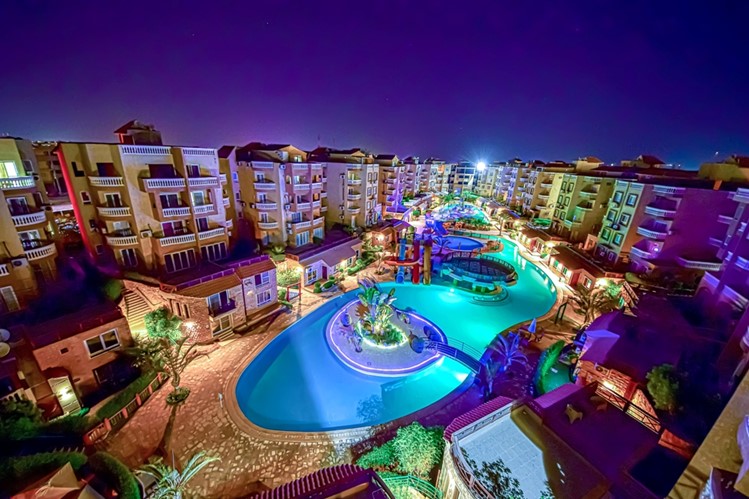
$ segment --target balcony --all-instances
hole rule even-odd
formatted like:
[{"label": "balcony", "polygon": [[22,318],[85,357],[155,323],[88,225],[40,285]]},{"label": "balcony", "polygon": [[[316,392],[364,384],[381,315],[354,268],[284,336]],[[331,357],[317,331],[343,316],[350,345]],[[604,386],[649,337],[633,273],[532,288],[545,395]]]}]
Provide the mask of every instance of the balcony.
[{"label": "balcony", "polygon": [[237,308],[236,301],[233,299],[229,299],[229,300],[216,305],[209,305],[208,310],[209,315],[214,318],[231,312]]},{"label": "balcony", "polygon": [[131,211],[130,207],[97,207],[97,211],[100,216],[105,217],[115,218],[120,217],[126,217],[131,215]]},{"label": "balcony", "polygon": [[719,223],[728,224],[732,223],[734,219],[734,215],[718,215],[717,219]]},{"label": "balcony", "polygon": [[683,195],[686,191],[686,187],[661,186],[653,186],[653,192],[657,195],[667,196],[672,197],[678,197]]},{"label": "balcony", "polygon": [[57,253],[56,248],[54,243],[50,241],[36,240],[29,241],[22,241],[24,250],[26,257],[29,261],[33,261],[55,256]]},{"label": "balcony", "polygon": [[119,176],[107,176],[105,177],[88,177],[89,182],[91,186],[96,187],[124,187],[124,182],[123,177]]},{"label": "balcony", "polygon": [[749,189],[745,188],[740,188],[735,192],[730,195],[732,200],[738,203],[749,203]]},{"label": "balcony", "polygon": [[177,207],[166,207],[162,208],[162,215],[164,218],[181,217],[185,217],[190,215],[190,207],[186,206],[181,206]]},{"label": "balcony", "polygon": [[262,191],[275,190],[276,186],[275,182],[271,181],[258,181],[253,183],[255,190]]},{"label": "balcony", "polygon": [[313,220],[313,225],[317,226],[319,225],[323,225],[324,223],[324,217],[318,217]]},{"label": "balcony", "polygon": [[311,227],[312,223],[309,221],[301,221],[293,222],[287,222],[287,226],[291,227],[292,229],[296,231],[296,230],[305,229]]},{"label": "balcony", "polygon": [[648,238],[656,240],[664,240],[668,235],[668,228],[665,226],[661,226],[652,225],[648,226],[641,226],[637,228],[637,234],[641,235]]},{"label": "balcony", "polygon": [[322,177],[321,182],[323,183],[327,183],[328,180],[327,177]]},{"label": "balcony", "polygon": [[272,203],[256,203],[255,206],[256,209],[262,211],[272,211],[277,209],[278,205],[278,204],[274,202]]},{"label": "balcony", "polygon": [[639,248],[636,246],[632,246],[630,250],[630,255],[646,260],[657,257],[657,253],[653,251]]},{"label": "balcony", "polygon": [[0,190],[7,190],[22,189],[31,188],[35,186],[34,178],[31,176],[25,176],[21,177],[5,178],[0,178]]},{"label": "balcony", "polygon": [[227,230],[232,229],[233,227],[233,220],[231,219],[227,219],[224,225]]},{"label": "balcony", "polygon": [[7,264],[0,264],[0,277],[10,275],[10,271]]},{"label": "balcony", "polygon": [[309,210],[312,206],[310,202],[297,202],[299,203],[294,203],[295,211],[300,211]]},{"label": "balcony", "polygon": [[225,207],[229,207],[230,205],[230,198],[228,197],[224,197],[222,198],[223,206]]},{"label": "balcony", "polygon": [[134,145],[121,145],[120,148],[123,155],[139,155],[162,156],[171,156],[171,151],[169,146],[156,146]]},{"label": "balcony", "polygon": [[223,184],[227,183],[227,176],[225,173],[221,173],[220,175],[219,173],[219,178],[221,183]]},{"label": "balcony", "polygon": [[355,207],[349,207],[347,208],[347,212],[350,214],[358,214],[361,212],[361,208],[357,206],[353,206]]},{"label": "balcony", "polygon": [[258,222],[257,225],[259,229],[266,230],[278,229],[280,224],[276,221],[268,221],[266,222]]},{"label": "balcony", "polygon": [[328,206],[321,206],[320,209],[320,211],[324,213],[328,211]]},{"label": "balcony", "polygon": [[202,176],[198,177],[188,177],[188,183],[190,188],[204,188],[219,187],[219,178],[215,176]]},{"label": "balcony", "polygon": [[347,200],[352,201],[357,201],[361,199],[362,197],[362,195],[360,194],[354,193],[351,193],[347,194]]},{"label": "balcony", "polygon": [[309,169],[309,165],[307,164],[293,163],[292,166],[292,170],[295,172],[305,172]]},{"label": "balcony", "polygon": [[319,200],[315,201],[314,201],[311,203],[313,208],[319,208],[321,205],[321,201]]},{"label": "balcony", "polygon": [[40,212],[12,215],[13,223],[15,227],[21,227],[39,224],[44,223],[47,221],[45,212],[39,211]]},{"label": "balcony", "polygon": [[545,189],[551,189],[552,187],[552,182],[548,181],[542,181],[540,184],[541,187]]},{"label": "balcony", "polygon": [[311,184],[307,183],[301,183],[297,184],[293,184],[293,191],[296,192],[305,192],[309,191],[310,187]]},{"label": "balcony", "polygon": [[210,229],[203,231],[198,232],[198,240],[202,241],[225,236],[225,227],[220,227],[218,228]]},{"label": "balcony", "polygon": [[138,244],[138,240],[136,236],[130,231],[117,231],[119,232],[114,232],[106,236],[106,240],[109,246],[129,246],[133,245]]},{"label": "balcony", "polygon": [[320,192],[320,197],[323,198],[327,198],[328,196],[327,192],[322,192],[321,194]]},{"label": "balcony", "polygon": [[661,205],[650,204],[644,209],[645,214],[660,218],[664,218],[671,219],[675,217],[676,213],[676,209],[674,208],[665,207]]},{"label": "balcony", "polygon": [[712,257],[704,258],[679,256],[676,259],[679,264],[684,268],[709,271],[720,271],[723,262]]},{"label": "balcony", "polygon": [[347,180],[347,184],[350,185],[360,185],[362,184],[362,180],[360,179],[348,178]]},{"label": "balcony", "polygon": [[538,196],[538,198],[544,200],[548,200],[550,196],[548,193],[539,193]]},{"label": "balcony", "polygon": [[207,204],[197,205],[193,206],[193,211],[195,215],[207,214],[211,213],[215,211],[215,205],[212,203],[205,203]]},{"label": "balcony", "polygon": [[183,189],[186,185],[184,178],[175,177],[173,178],[143,178],[144,184],[147,191],[167,189]]},{"label": "balcony", "polygon": [[315,190],[320,190],[324,187],[323,186],[322,182],[315,182],[311,184],[312,189]]},{"label": "balcony", "polygon": [[749,270],[749,259],[740,256],[736,258],[735,263],[736,266],[744,270]]},{"label": "balcony", "polygon": [[186,232],[185,233],[176,235],[157,237],[156,239],[161,247],[166,247],[185,244],[193,244],[197,241],[194,233]]},{"label": "balcony", "polygon": [[570,220],[566,219],[562,222],[565,227],[571,228],[582,224],[582,220]]}]

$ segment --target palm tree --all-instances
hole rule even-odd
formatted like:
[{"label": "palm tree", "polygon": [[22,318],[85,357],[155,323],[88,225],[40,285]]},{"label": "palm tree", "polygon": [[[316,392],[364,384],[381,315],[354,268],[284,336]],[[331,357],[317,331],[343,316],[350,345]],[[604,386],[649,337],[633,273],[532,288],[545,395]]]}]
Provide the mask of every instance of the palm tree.
[{"label": "palm tree", "polygon": [[382,334],[393,313],[392,303],[397,299],[394,296],[395,288],[393,288],[387,293],[383,293],[373,281],[369,279],[360,279],[360,291],[357,296],[360,303],[365,309],[365,317],[362,321],[362,326],[366,327],[373,334],[377,335]]},{"label": "palm tree", "polygon": [[496,361],[493,355],[490,355],[484,364],[479,374],[484,390],[483,396],[485,401],[489,399],[493,391],[493,383],[497,376],[506,372],[513,363],[527,363],[527,358],[520,348],[520,335],[512,333],[505,336],[500,334],[489,348],[497,355]]},{"label": "palm tree", "polygon": [[589,324],[599,316],[617,309],[619,304],[619,298],[609,293],[607,289],[601,288],[587,288],[583,286],[578,286],[573,295],[570,296],[569,301],[572,305],[574,311],[583,317],[585,325]]},{"label": "palm tree", "polygon": [[211,463],[219,460],[219,458],[211,456],[207,456],[205,452],[201,451],[191,457],[185,465],[181,472],[171,466],[164,464],[163,460],[145,465],[141,469],[141,470],[153,475],[157,481],[156,489],[151,497],[154,499],[182,499],[186,492],[189,481],[193,478],[206,466]]}]

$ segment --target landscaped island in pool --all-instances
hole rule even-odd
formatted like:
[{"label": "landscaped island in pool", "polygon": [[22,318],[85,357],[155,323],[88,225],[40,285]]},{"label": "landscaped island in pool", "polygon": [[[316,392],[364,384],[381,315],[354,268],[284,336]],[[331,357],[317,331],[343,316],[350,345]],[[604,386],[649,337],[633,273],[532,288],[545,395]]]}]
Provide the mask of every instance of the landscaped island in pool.
[{"label": "landscaped island in pool", "polygon": [[[336,430],[381,424],[417,411],[441,399],[460,386],[470,373],[467,367],[450,358],[443,358],[416,373],[398,377],[364,374],[347,367],[332,353],[325,339],[325,328],[334,313],[348,302],[356,298],[357,291],[352,291],[327,302],[301,319],[281,333],[245,369],[237,382],[236,395],[239,406],[246,417],[257,426],[273,430],[310,432]],[[514,244],[505,241],[504,250],[497,254],[514,265],[518,273],[518,283],[510,289],[508,300],[495,304],[476,303],[469,293],[438,285],[423,285],[383,283],[379,287],[386,292],[395,287],[396,307],[402,309],[412,308],[432,322],[444,332],[449,342],[457,346],[460,341],[481,352],[499,332],[519,322],[526,321],[546,313],[554,303],[556,294],[553,284],[536,266],[520,257]]]}]

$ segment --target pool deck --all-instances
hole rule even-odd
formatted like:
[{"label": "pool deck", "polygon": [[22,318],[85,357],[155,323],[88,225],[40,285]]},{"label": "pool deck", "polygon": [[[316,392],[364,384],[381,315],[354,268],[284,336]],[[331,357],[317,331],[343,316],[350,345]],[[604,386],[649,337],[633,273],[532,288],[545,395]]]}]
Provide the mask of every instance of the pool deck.
[{"label": "pool deck", "polygon": [[[271,323],[259,327],[252,333],[203,348],[207,354],[190,364],[182,374],[182,384],[192,390],[185,404],[176,411],[169,439],[165,438],[171,411],[164,401],[170,389],[168,385],[161,389],[133,417],[124,427],[104,442],[101,447],[118,457],[131,467],[137,467],[160,450],[174,456],[178,467],[196,452],[203,451],[222,459],[207,466],[191,483],[191,496],[213,498],[241,497],[285,483],[323,467],[351,461],[350,446],[381,432],[391,432],[396,427],[417,419],[425,425],[446,425],[455,417],[482,403],[480,387],[467,383],[444,399],[409,416],[381,426],[333,433],[304,433],[267,431],[254,426],[242,415],[233,396],[228,395],[239,374],[261,349],[287,327],[329,299],[304,290],[301,302],[290,313],[281,315]],[[495,384],[497,393],[513,398],[523,396],[528,384],[522,380],[533,374],[530,368],[516,379]],[[349,277],[343,282],[344,292],[357,288],[356,277]],[[389,274],[374,276],[375,262],[369,270],[377,280],[389,280]],[[558,291],[557,303],[546,316],[552,316],[564,294]]]}]

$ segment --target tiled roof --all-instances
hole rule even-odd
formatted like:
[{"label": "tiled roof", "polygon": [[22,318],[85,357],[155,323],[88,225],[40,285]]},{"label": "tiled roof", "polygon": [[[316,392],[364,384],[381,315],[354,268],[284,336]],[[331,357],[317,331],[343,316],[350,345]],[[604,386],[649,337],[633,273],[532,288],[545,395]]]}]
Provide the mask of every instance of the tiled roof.
[{"label": "tiled roof", "polygon": [[235,274],[230,275],[218,278],[177,291],[181,295],[191,297],[208,297],[212,295],[229,289],[233,287],[241,285],[240,278]]},{"label": "tiled roof", "polygon": [[513,402],[513,400],[507,397],[500,396],[477,407],[454,419],[446,428],[444,432],[444,436],[445,440],[450,441],[452,434],[461,429],[500,409]]},{"label": "tiled roof", "polygon": [[574,271],[580,269],[585,270],[596,278],[605,276],[605,271],[591,260],[572,249],[566,246],[560,245],[554,248],[557,253],[553,257],[568,269]]},{"label": "tiled roof", "polygon": [[344,464],[319,470],[313,473],[273,489],[254,496],[257,499],[298,499],[311,497],[327,487],[338,482],[366,472],[367,471],[358,466],[349,464]]},{"label": "tiled roof", "polygon": [[242,279],[248,278],[253,276],[276,268],[274,263],[269,259],[236,268],[236,274]]},{"label": "tiled roof", "polygon": [[232,152],[236,149],[236,146],[226,145],[224,145],[218,149],[218,157],[224,159],[228,158]]}]

